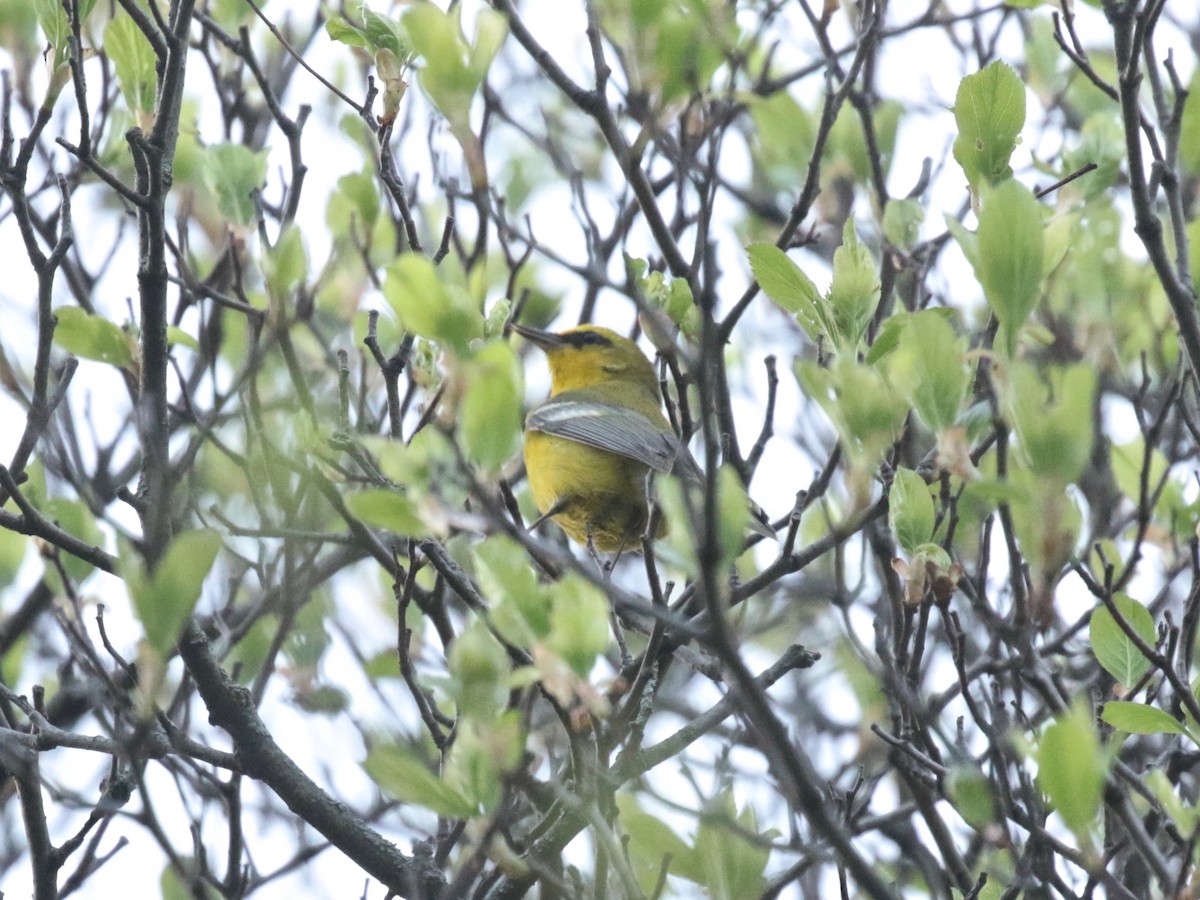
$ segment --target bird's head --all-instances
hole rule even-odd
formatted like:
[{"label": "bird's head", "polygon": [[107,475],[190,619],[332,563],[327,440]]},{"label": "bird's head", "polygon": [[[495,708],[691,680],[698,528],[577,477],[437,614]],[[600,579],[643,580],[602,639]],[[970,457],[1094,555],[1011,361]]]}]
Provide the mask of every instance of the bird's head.
[{"label": "bird's head", "polygon": [[551,374],[551,397],[567,390],[592,387],[611,382],[630,382],[657,395],[658,381],[653,365],[633,341],[601,326],[583,325],[560,332],[548,332],[513,324],[512,329],[546,352]]}]

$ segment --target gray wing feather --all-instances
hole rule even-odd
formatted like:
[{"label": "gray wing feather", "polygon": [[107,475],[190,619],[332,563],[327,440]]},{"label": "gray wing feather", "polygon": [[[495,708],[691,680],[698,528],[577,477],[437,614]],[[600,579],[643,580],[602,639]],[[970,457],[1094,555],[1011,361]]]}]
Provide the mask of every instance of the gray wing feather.
[{"label": "gray wing feather", "polygon": [[693,478],[699,470],[686,450],[672,434],[665,433],[654,423],[635,411],[614,405],[582,400],[551,400],[529,413],[525,428],[561,437],[618,454],[643,463],[659,472],[668,473],[678,469],[677,474]]}]

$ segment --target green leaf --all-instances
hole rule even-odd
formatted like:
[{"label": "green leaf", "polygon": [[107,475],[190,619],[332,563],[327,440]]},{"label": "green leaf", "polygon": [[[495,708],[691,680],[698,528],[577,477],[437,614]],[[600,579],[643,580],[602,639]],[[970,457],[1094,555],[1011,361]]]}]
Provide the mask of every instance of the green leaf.
[{"label": "green leaf", "polygon": [[25,0],[0,0],[0,28],[6,48],[14,57],[32,59],[41,48],[42,42],[38,34],[39,27],[35,3]]},{"label": "green leaf", "polygon": [[104,31],[104,51],[113,64],[118,83],[126,103],[143,130],[148,130],[155,107],[157,83],[157,59],[150,43],[128,13],[118,10],[114,18],[110,20]]},{"label": "green leaf", "polygon": [[663,822],[640,808],[635,797],[625,792],[616,797],[621,832],[628,838],[627,847],[637,879],[644,892],[648,894],[655,888],[664,865],[669,865],[669,869],[673,874],[682,875],[678,870],[680,861],[691,858],[691,848]]},{"label": "green leaf", "polygon": [[680,329],[689,341],[698,343],[701,326],[701,317],[688,283],[684,278],[673,278],[670,283],[663,308],[670,318]]},{"label": "green leaf", "polygon": [[[633,278],[647,305],[652,310],[661,311],[683,334],[691,344],[698,340],[700,325],[700,314],[695,304],[690,287],[685,278],[669,278],[661,271],[647,272],[646,261],[625,256],[626,271]],[[674,345],[676,335],[661,316],[641,316],[641,321],[651,342],[659,349],[666,349]],[[528,319],[528,311],[523,314]]]},{"label": "green leaf", "polygon": [[1193,803],[1181,796],[1181,785],[1175,783],[1162,768],[1155,768],[1143,774],[1143,782],[1174,823],[1181,833],[1191,833],[1195,828],[1200,815],[1200,810]]},{"label": "green leaf", "polygon": [[[1098,168],[1072,183],[1072,189],[1080,192],[1085,200],[1090,200],[1110,190],[1120,176],[1120,171],[1125,159],[1126,149],[1124,131],[1118,111],[1110,109],[1090,115],[1079,133],[1078,144],[1064,156],[1061,173],[1065,175],[1093,162]],[[1181,146],[1181,162],[1183,157]]]},{"label": "green leaf", "polygon": [[[280,625],[277,619],[268,616],[261,619],[254,625],[250,627],[230,650],[223,662],[227,670],[241,685],[247,685],[253,682],[261,671],[268,659],[273,659],[275,641]],[[398,665],[396,651],[392,648],[390,655],[394,663]]]},{"label": "green leaf", "polygon": [[0,590],[8,586],[15,578],[25,558],[30,539],[22,534],[13,531],[3,530],[0,534]]},{"label": "green leaf", "polygon": [[1017,334],[1039,300],[1043,273],[1044,238],[1041,206],[1031,192],[1017,181],[1009,180],[984,195],[978,231],[979,257],[975,270],[984,290],[989,305],[999,321],[1005,337],[1005,349],[1010,357],[1015,355]]},{"label": "green leaf", "polygon": [[516,353],[505,340],[497,340],[487,344],[476,353],[467,366],[468,382],[460,413],[460,428],[467,456],[487,472],[495,472],[516,453],[520,443],[521,425],[521,409],[524,393],[522,367]]},{"label": "green leaf", "polygon": [[1040,16],[1027,19],[1029,27],[1025,34],[1023,75],[1027,80],[1027,85],[1041,101],[1050,107],[1065,90],[1067,83],[1067,61],[1055,37],[1055,26],[1049,16]]},{"label": "green leaf", "polygon": [[464,716],[486,720],[493,718],[503,707],[507,691],[504,682],[512,666],[504,649],[477,618],[462,633],[452,646],[448,658],[449,668],[454,680],[454,695]]},{"label": "green leaf", "polygon": [[902,320],[903,326],[899,333],[897,350],[888,359],[887,370],[892,382],[931,430],[938,434],[956,424],[970,384],[971,374],[965,363],[966,342],[958,336],[944,314],[937,310],[926,310],[905,316]]},{"label": "green leaf", "polygon": [[884,236],[892,246],[908,252],[914,247],[918,239],[921,225],[925,217],[925,210],[916,199],[897,199],[889,202],[885,210],[882,224]]},{"label": "green leaf", "polygon": [[1083,841],[1097,820],[1107,768],[1089,710],[1083,704],[1077,704],[1046,728],[1037,748],[1038,773],[1037,781],[1066,825]]},{"label": "green leaf", "polygon": [[654,85],[661,88],[661,102],[679,100],[706,90],[716,69],[726,58],[726,48],[734,45],[737,36],[732,33],[732,15],[728,7],[705,4],[702,8],[686,3],[654,3],[643,6],[656,8],[656,29],[645,29],[640,45],[652,56],[651,75]]},{"label": "green leaf", "polygon": [[326,33],[331,40],[352,47],[365,49],[371,46],[365,33],[344,20],[337,18],[329,18],[325,24]]},{"label": "green leaf", "polygon": [[57,51],[54,62],[56,66],[64,62],[70,35],[70,25],[65,8],[59,0],[31,0],[38,24],[50,45]]},{"label": "green leaf", "polygon": [[230,224],[241,229],[248,229],[254,224],[257,214],[253,195],[262,188],[266,177],[267,157],[265,151],[256,152],[241,144],[221,143],[203,149],[201,164],[203,180],[209,191],[216,197],[218,209]]},{"label": "green leaf", "polygon": [[438,429],[429,428],[420,430],[407,444],[387,438],[363,438],[362,442],[367,449],[376,456],[381,471],[392,481],[407,488],[410,498],[420,489],[429,484],[438,472],[453,464],[455,453],[445,434]]},{"label": "green leaf", "polygon": [[500,801],[503,777],[518,768],[524,751],[525,737],[517,710],[510,710],[485,722],[468,721],[460,728],[446,764],[444,783],[459,792],[484,813],[494,812]]},{"label": "green leaf", "polygon": [[336,235],[350,234],[352,229],[357,233],[369,232],[379,217],[380,205],[379,189],[372,174],[364,172],[351,172],[338,179],[336,192],[331,196],[326,212],[326,223]]},{"label": "green leaf", "polygon": [[406,64],[412,57],[405,32],[399,21],[372,10],[365,2],[359,7],[364,20],[361,26],[343,18],[331,18],[326,22],[325,29],[331,40],[352,47],[370,51],[372,55],[381,50],[389,52]]},{"label": "green leaf", "polygon": [[678,477],[670,476],[656,479],[654,488],[667,525],[665,541],[670,553],[680,566],[688,570],[696,566],[696,548],[693,536],[695,531],[685,498],[685,487]]},{"label": "green leaf", "polygon": [[868,249],[859,243],[851,216],[847,219],[843,232],[843,242],[834,253],[832,282],[828,295],[828,304],[831,311],[835,332],[833,336],[837,345],[844,353],[852,353],[857,347],[878,306],[882,290],[877,265]]},{"label": "green leaf", "polygon": [[148,574],[138,552],[127,546],[122,548],[121,567],[136,613],[143,626],[148,644],[158,653],[165,656],[177,640],[181,628],[191,614],[200,596],[203,582],[211,569],[221,545],[220,535],[210,528],[182,533],[176,537],[154,571]]},{"label": "green leaf", "polygon": [[242,0],[210,0],[206,8],[206,13],[229,34],[236,34],[240,26],[249,24],[254,18],[254,9]]},{"label": "green leaf", "polygon": [[948,796],[955,809],[970,826],[981,832],[995,820],[995,805],[992,793],[992,784],[978,767],[971,765],[955,765],[948,774],[946,783]]},{"label": "green leaf", "polygon": [[[1183,168],[1193,177],[1200,177],[1200,68],[1194,70],[1188,88],[1188,95],[1185,101],[1180,124],[1179,159]],[[1193,252],[1193,258],[1197,255]]]},{"label": "green leaf", "polygon": [[[103,544],[103,537],[96,523],[95,517],[84,502],[63,497],[51,497],[40,504],[48,518],[55,522],[63,529],[86,543],[96,546]],[[79,582],[93,571],[93,565],[79,558],[68,554],[64,554],[60,557],[67,574]],[[53,584],[58,584],[57,570],[50,566],[46,571]]]},{"label": "green leaf", "polygon": [[757,835],[758,829],[753,810],[748,807],[739,815],[735,815],[736,810],[732,791],[726,791],[701,818],[692,853],[692,866],[703,872],[700,881],[715,900],[739,900],[760,895],[764,885],[763,875],[770,856],[769,845],[749,840],[746,834]]},{"label": "green leaf", "polygon": [[1034,473],[1062,485],[1073,483],[1081,477],[1090,459],[1094,437],[1092,421],[1097,374],[1089,364],[1082,363],[1067,367],[1054,367],[1045,374],[1049,384],[1032,365],[1022,362],[1013,366],[1007,388],[1006,406],[1024,455]]},{"label": "green leaf", "polygon": [[263,255],[262,267],[268,293],[276,303],[286,301],[295,289],[305,281],[308,271],[308,260],[300,230],[293,224],[289,224],[283,230],[273,246]]},{"label": "green leaf", "polygon": [[807,110],[787,91],[777,91],[764,98],[754,93],[745,98],[754,125],[752,151],[754,155],[755,174],[764,178],[774,190],[793,189],[797,180],[803,177],[801,165],[812,156],[816,129],[814,116]]},{"label": "green leaf", "polygon": [[422,89],[454,129],[467,129],[471,102],[506,34],[506,24],[501,14],[489,9],[480,10],[476,17],[476,37],[473,44],[469,44],[463,35],[459,18],[460,10],[445,13],[433,3],[423,2],[410,7],[401,19],[410,44],[424,63],[417,77]]},{"label": "green leaf", "polygon": [[552,607],[548,645],[581,677],[586,677],[594,665],[597,658],[608,648],[611,638],[608,601],[602,591],[578,576],[569,574],[554,585],[552,593]]},{"label": "green leaf", "polygon": [[[1186,232],[1190,247],[1200,247],[1200,218],[1197,218],[1188,224]],[[1200,253],[1192,253],[1190,257],[1190,272],[1193,284],[1200,283]]]},{"label": "green leaf", "polygon": [[[523,548],[512,539],[502,534],[493,534],[472,549],[472,557],[482,590],[494,603],[509,598],[521,599],[539,590],[536,573],[531,566]],[[545,616],[539,614],[537,618],[548,621]],[[546,632],[538,630],[539,637]]]},{"label": "green leaf", "polygon": [[412,50],[405,30],[399,21],[372,10],[364,3],[361,8],[364,20],[364,32],[369,45],[377,51],[382,50],[388,51],[405,64],[412,58]]},{"label": "green leaf", "polygon": [[405,328],[420,336],[449,346],[460,352],[465,352],[470,341],[482,335],[484,320],[479,304],[461,286],[444,284],[431,261],[421,255],[409,253],[399,257],[388,269],[382,291]]},{"label": "green leaf", "polygon": [[851,105],[843,104],[829,134],[824,155],[824,184],[828,186],[832,178],[843,179],[848,175],[855,183],[865,185],[870,182],[876,161],[886,176],[901,116],[906,107],[895,101],[884,101],[873,106],[873,120],[874,136],[879,156],[877,161],[872,160],[861,117]]},{"label": "green leaf", "polygon": [[947,214],[945,220],[948,231],[952,234],[962,250],[964,256],[977,272],[980,266],[980,255],[978,235],[968,229],[956,218]]},{"label": "green leaf", "polygon": [[403,14],[402,21],[414,49],[421,56],[422,66],[419,76],[420,85],[442,114],[452,122],[465,120],[469,112],[469,105],[478,84],[466,67],[467,46],[462,34],[457,14],[444,12],[432,3],[418,3]]},{"label": "green leaf", "polygon": [[220,900],[221,893],[211,885],[204,883],[204,876],[201,866],[194,857],[177,855],[173,863],[164,869],[160,878],[160,900]]},{"label": "green leaf", "polygon": [[[175,537],[152,575],[152,583],[159,609],[154,618],[164,626],[156,635],[149,635],[152,645],[161,651],[173,642],[183,621],[190,615],[200,596],[203,582],[211,570],[222,543],[219,533],[211,529],[200,529],[182,533]],[[164,616],[161,611],[165,606],[168,610]]]},{"label": "green leaf", "polygon": [[901,548],[911,556],[921,544],[928,542],[932,536],[935,519],[935,510],[930,488],[919,474],[909,469],[897,469],[889,494],[889,524]]},{"label": "green leaf", "polygon": [[840,356],[830,368],[824,368],[808,360],[798,359],[794,365],[794,371],[801,386],[807,395],[818,402],[837,429],[847,451],[856,463],[864,465],[877,461],[884,451],[899,437],[908,408],[896,390],[889,385],[877,369]]},{"label": "green leaf", "polygon": [[1189,735],[1188,730],[1176,719],[1160,708],[1140,703],[1124,701],[1110,701],[1104,704],[1101,719],[1119,730],[1136,734],[1168,734]]},{"label": "green leaf", "polygon": [[[1092,613],[1089,629],[1090,641],[1098,662],[1120,685],[1133,686],[1150,666],[1150,662],[1121,628],[1106,606],[1099,606]],[[1125,594],[1116,594],[1112,600],[1124,619],[1148,646],[1153,647],[1156,642],[1155,626],[1151,614],[1141,603]]]},{"label": "green leaf", "polygon": [[412,536],[421,535],[428,531],[418,514],[416,506],[411,499],[397,489],[379,488],[361,491],[347,498],[346,503],[351,512],[370,525],[388,530],[395,534]]},{"label": "green leaf", "polygon": [[323,592],[319,592],[296,611],[283,648],[290,667],[311,675],[315,678],[319,665],[332,642],[327,623],[333,612],[331,599]]},{"label": "green leaf", "polygon": [[[393,648],[387,648],[365,661],[363,668],[364,673],[372,680],[389,679],[402,679],[402,674],[397,653]],[[412,607],[410,607],[409,619],[412,620]]]},{"label": "green leaf", "polygon": [[177,326],[169,325],[167,331],[168,344],[183,346],[193,350],[198,351],[200,347],[198,340]]},{"label": "green leaf", "polygon": [[1064,489],[1064,484],[1052,478],[1040,477],[1022,465],[1010,465],[1008,476],[1009,489],[1007,493],[1017,538],[1032,571],[1038,576],[1056,581],[1059,572],[1075,555],[1083,522],[1082,514],[1074,496]]},{"label": "green leaf", "polygon": [[[21,680],[24,669],[24,665],[30,658],[29,652],[31,636],[27,630],[12,638],[5,653],[0,656],[0,677],[4,684],[14,684]],[[7,586],[0,580],[0,588]]]},{"label": "green leaf", "polygon": [[473,549],[472,556],[480,589],[491,605],[493,625],[504,638],[519,646],[530,646],[536,641],[544,639],[550,632],[552,598],[557,588],[545,589],[538,585],[536,575],[523,548],[510,538],[502,535],[491,535]]},{"label": "green leaf", "polygon": [[795,315],[809,337],[815,342],[823,335],[830,339],[834,337],[824,306],[825,302],[816,288],[796,263],[791,260],[785,252],[772,244],[756,243],[747,248],[753,274],[766,295],[787,312]]},{"label": "green leaf", "polygon": [[1111,448],[1111,465],[1114,478],[1121,493],[1128,497],[1139,497],[1143,475],[1148,475],[1146,484],[1160,486],[1154,506],[1154,522],[1170,528],[1181,537],[1194,533],[1195,517],[1193,507],[1185,500],[1185,485],[1179,477],[1169,473],[1171,466],[1165,455],[1157,448],[1150,448],[1148,454],[1144,440],[1140,437],[1124,444],[1113,444]]},{"label": "green leaf", "polygon": [[899,348],[909,329],[909,321],[910,317],[939,316],[949,323],[956,315],[955,310],[945,307],[935,307],[915,313],[903,311],[893,314],[884,320],[864,360],[868,365],[875,366]]},{"label": "green leaf", "polygon": [[1025,88],[1014,68],[1000,61],[995,61],[982,70],[961,80],[956,96],[954,110],[958,133],[953,148],[953,153],[974,189],[996,184],[1011,177],[1012,172],[1009,162],[1025,119]]},{"label": "green leaf", "polygon": [[1071,214],[1055,216],[1046,222],[1043,234],[1044,245],[1042,278],[1045,279],[1061,265],[1077,239],[1079,221],[1078,216]]},{"label": "green leaf", "polygon": [[439,778],[405,748],[396,744],[388,744],[371,748],[363,765],[364,769],[381,788],[402,801],[424,807],[443,817],[458,819],[472,817],[479,809],[462,793]]},{"label": "green leaf", "polygon": [[717,500],[717,533],[721,552],[722,566],[732,563],[742,552],[745,547],[750,510],[749,499],[742,483],[736,472],[731,466],[723,465],[718,469],[717,482]]},{"label": "green leaf", "polygon": [[902,311],[891,316],[885,320],[877,331],[875,339],[864,358],[864,362],[872,366],[876,366],[891,354],[899,347],[901,338],[905,330],[907,317],[912,314]]},{"label": "green leaf", "polygon": [[503,44],[508,32],[507,22],[503,15],[495,10],[485,8],[479,12],[475,20],[476,34],[468,54],[468,63],[470,69],[481,83],[493,60]]},{"label": "green leaf", "polygon": [[292,702],[305,712],[326,715],[335,715],[346,711],[350,704],[350,698],[346,691],[337,686],[312,683],[299,686],[293,693]]},{"label": "green leaf", "polygon": [[56,324],[53,340],[74,356],[110,364],[122,368],[129,366],[133,359],[131,338],[118,325],[74,306],[55,309]]}]

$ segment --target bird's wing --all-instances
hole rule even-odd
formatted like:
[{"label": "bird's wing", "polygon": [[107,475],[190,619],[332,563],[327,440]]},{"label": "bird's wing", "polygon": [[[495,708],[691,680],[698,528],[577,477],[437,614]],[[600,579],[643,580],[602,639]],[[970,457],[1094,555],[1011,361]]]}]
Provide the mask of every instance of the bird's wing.
[{"label": "bird's wing", "polygon": [[643,463],[659,472],[691,476],[696,467],[690,456],[673,434],[638,412],[620,406],[588,400],[571,399],[559,397],[548,401],[530,413],[525,422],[527,429],[561,437],[621,455]]}]

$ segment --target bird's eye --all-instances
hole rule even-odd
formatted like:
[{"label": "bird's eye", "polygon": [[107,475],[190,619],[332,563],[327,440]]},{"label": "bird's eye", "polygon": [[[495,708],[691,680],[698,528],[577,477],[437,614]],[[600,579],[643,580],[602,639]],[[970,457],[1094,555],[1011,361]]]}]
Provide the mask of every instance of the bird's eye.
[{"label": "bird's eye", "polygon": [[566,343],[573,348],[581,350],[586,347],[608,347],[612,345],[612,341],[600,333],[589,330],[579,330],[565,333],[564,338]]}]

